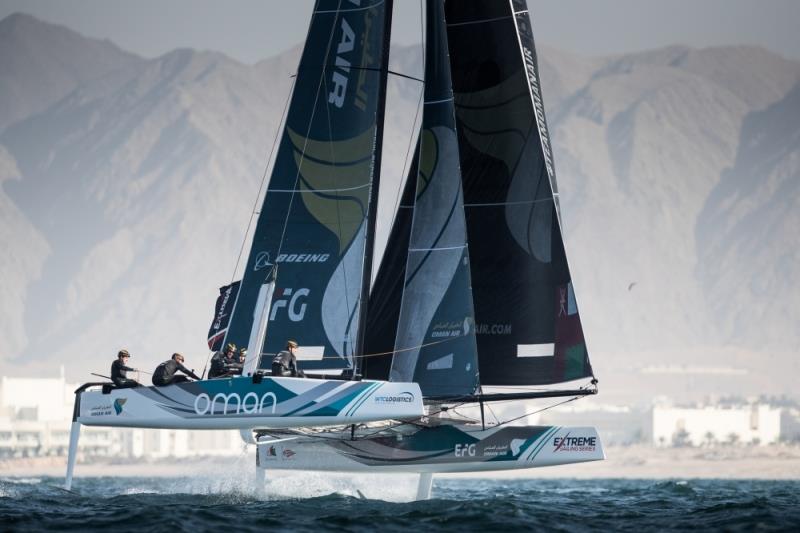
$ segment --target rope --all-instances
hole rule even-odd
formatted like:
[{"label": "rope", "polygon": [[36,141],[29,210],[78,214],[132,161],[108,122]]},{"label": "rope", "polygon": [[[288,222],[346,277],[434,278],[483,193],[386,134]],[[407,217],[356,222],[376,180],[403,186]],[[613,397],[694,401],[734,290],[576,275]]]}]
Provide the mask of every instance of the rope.
[{"label": "rope", "polygon": [[293,80],[281,117],[281,121],[275,135],[264,170],[262,174],[262,179],[256,196],[254,202],[250,217],[242,242],[232,274],[230,283],[233,284],[245,248],[248,241],[247,237],[256,214],[259,213],[257,210],[264,186],[267,180],[267,173],[273,161],[273,157],[278,141],[280,135],[284,128],[280,125],[285,125],[288,109],[293,93],[295,82]]},{"label": "rope", "polygon": [[541,409],[526,413],[517,417],[497,423],[494,427],[498,427],[531,415],[536,414],[573,401],[583,398],[583,396],[576,396],[565,400],[545,407]]},{"label": "rope", "polygon": [[[360,440],[367,439],[377,434],[407,425],[424,428],[429,426],[422,422],[422,418],[427,418],[435,416],[443,412],[453,412],[460,416],[462,420],[477,422],[477,419],[471,418],[456,411],[466,403],[460,403],[449,407],[443,407],[438,410],[416,420],[401,422],[401,421],[378,428],[374,431],[359,436],[354,440]],[[534,411],[529,412],[514,418],[497,423],[492,426],[496,428],[528,416],[539,413],[576,400],[583,398],[582,396],[576,396]],[[332,429],[312,429],[304,434],[313,438],[342,441],[352,439],[339,436],[328,436],[323,433],[330,433]],[[498,420],[497,415],[490,409],[493,417]],[[364,428],[366,424],[358,424],[357,427]]]},{"label": "rope", "polygon": [[[388,351],[357,355],[352,356],[354,359],[376,357],[415,350],[453,340],[461,338],[461,336],[457,337],[452,337],[410,347]],[[316,359],[314,360],[335,359],[341,359],[341,357],[337,355],[332,355],[330,356],[324,356],[320,359]],[[276,356],[279,352],[261,352],[260,357],[266,356]]]}]

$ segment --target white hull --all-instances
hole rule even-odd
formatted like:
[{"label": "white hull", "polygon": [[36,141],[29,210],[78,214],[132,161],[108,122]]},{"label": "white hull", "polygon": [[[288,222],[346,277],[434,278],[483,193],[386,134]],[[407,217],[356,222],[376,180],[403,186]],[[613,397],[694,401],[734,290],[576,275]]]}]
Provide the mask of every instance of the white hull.
[{"label": "white hull", "polygon": [[378,381],[347,381],[331,379],[264,377],[259,380],[248,377],[240,377],[181,383],[162,387],[143,387],[105,390],[85,389],[88,385],[76,391],[76,395],[65,486],[71,488],[81,425],[96,426],[174,429],[230,429],[251,430],[367,423],[390,419],[415,419],[423,416],[423,404],[419,386],[414,383],[393,383]]},{"label": "white hull", "polygon": [[434,426],[419,429],[415,427],[409,434],[393,430],[383,434],[357,437],[351,441],[349,431],[342,431],[338,435],[328,434],[323,438],[303,435],[274,438],[265,435],[258,439],[257,467],[269,470],[274,469],[377,473],[434,473],[481,472],[532,468],[604,460],[605,456],[600,439],[593,427],[564,427],[542,426],[490,428],[483,430],[462,426]]},{"label": "white hull", "polygon": [[208,380],[159,387],[144,387],[125,389],[114,389],[105,394],[99,390],[89,390],[76,395],[79,405],[77,421],[82,425],[124,427],[182,429],[238,429],[283,428],[349,424],[392,419],[413,419],[423,415],[423,407],[419,386],[413,383],[394,383],[374,381],[352,381],[272,377],[264,377],[258,384],[248,377]]}]

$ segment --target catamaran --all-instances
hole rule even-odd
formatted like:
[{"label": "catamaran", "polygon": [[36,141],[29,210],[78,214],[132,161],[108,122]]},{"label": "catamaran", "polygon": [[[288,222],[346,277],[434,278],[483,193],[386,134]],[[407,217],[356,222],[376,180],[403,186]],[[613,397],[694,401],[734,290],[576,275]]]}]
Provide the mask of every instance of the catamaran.
[{"label": "catamaran", "polygon": [[[431,497],[432,474],[529,468],[605,459],[600,438],[593,427],[526,426],[500,420],[487,424],[483,406],[489,402],[581,397],[597,393],[562,237],[558,192],[530,20],[525,0],[426,0],[425,17],[423,105],[414,154],[383,254],[376,260],[374,252],[387,87],[389,60],[392,0],[317,0],[297,73],[269,183],[261,205],[242,279],[221,289],[209,338],[211,349],[227,343],[249,347],[241,376],[164,386],[121,389],[93,382],[77,390],[66,483],[71,484],[80,425],[193,429],[240,429],[245,440],[256,444],[256,473],[280,469],[355,472],[419,472],[418,499]],[[309,378],[273,377],[269,371],[272,358],[291,337],[300,340],[305,350],[298,363]],[[480,406],[480,419],[453,416],[458,406]],[[569,382],[573,388],[551,388]]]}]

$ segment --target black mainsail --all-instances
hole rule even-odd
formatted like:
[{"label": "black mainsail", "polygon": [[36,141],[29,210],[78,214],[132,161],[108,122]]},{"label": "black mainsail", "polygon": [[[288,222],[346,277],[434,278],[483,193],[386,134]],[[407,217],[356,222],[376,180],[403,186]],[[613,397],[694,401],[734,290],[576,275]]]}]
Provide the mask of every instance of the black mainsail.
[{"label": "black mainsail", "polygon": [[377,172],[375,160],[382,87],[385,82],[385,25],[391,5],[381,0],[317,0],[300,64],[289,110],[265,199],[261,209],[226,340],[244,346],[249,340],[259,288],[277,264],[276,286],[272,300],[261,366],[269,366],[269,355],[282,350],[287,339],[296,338],[306,350],[300,365],[314,370],[353,368],[364,280],[371,192]]},{"label": "black mainsail", "polygon": [[440,0],[427,2],[424,104],[418,170],[403,292],[390,377],[391,381],[413,381],[418,382],[424,395],[465,395],[474,393],[478,386],[478,366],[466,230],[453,101],[443,4]]},{"label": "black mainsail", "polygon": [[[263,352],[277,353],[287,338],[297,338],[308,351],[302,366],[318,370],[357,368],[356,358],[365,356],[362,367],[367,377],[419,382],[425,395],[439,398],[472,396],[480,385],[546,385],[590,377],[592,373],[561,231],[558,193],[528,11],[524,0],[477,2],[467,0],[427,1],[425,104],[417,156],[370,296],[369,276],[386,79],[391,3],[378,0],[317,0],[273,172],[225,341],[246,344],[259,289],[274,265],[279,267]],[[392,351],[391,365],[387,356],[369,357]]]},{"label": "black mainsail", "polygon": [[482,385],[532,385],[557,383],[593,376],[588,356],[561,231],[557,188],[538,75],[538,69],[528,11],[524,0],[477,2],[470,0],[447,0],[446,13],[469,244],[478,347]]}]

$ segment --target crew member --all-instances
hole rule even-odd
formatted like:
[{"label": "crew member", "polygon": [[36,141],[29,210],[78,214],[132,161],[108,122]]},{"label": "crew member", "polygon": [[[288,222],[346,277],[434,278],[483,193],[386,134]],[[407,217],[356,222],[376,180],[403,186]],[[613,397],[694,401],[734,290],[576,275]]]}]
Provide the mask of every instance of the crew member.
[{"label": "crew member", "polygon": [[[152,381],[154,385],[161,386],[190,381],[187,375],[195,380],[201,379],[183,365],[184,357],[178,353],[174,353],[170,359],[162,363],[158,366],[153,374]],[[178,371],[182,372],[186,375],[174,375]]]},{"label": "crew member", "polygon": [[126,349],[123,349],[118,352],[117,359],[111,363],[111,379],[117,388],[133,388],[141,385],[136,381],[127,377],[127,372],[131,371],[135,371],[137,370],[128,366],[127,365],[130,355]]},{"label": "crew member", "polygon": [[228,343],[223,352],[218,352],[212,357],[208,377],[213,378],[228,377],[232,375],[236,375],[241,374],[242,367],[238,360],[236,347],[233,343]]},{"label": "crew member", "polygon": [[287,341],[286,350],[280,352],[273,358],[272,365],[272,376],[295,377],[305,377],[304,373],[297,366],[296,352],[298,348],[297,342],[291,340]]}]

